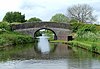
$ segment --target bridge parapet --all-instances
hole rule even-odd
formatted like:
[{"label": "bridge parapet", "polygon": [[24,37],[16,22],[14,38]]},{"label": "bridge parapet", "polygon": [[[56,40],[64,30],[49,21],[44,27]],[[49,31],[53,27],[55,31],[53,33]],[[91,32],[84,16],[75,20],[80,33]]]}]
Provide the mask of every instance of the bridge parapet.
[{"label": "bridge parapet", "polygon": [[66,23],[62,23],[50,22],[33,22],[35,23],[29,22],[24,23],[15,25],[14,24],[10,27],[12,27],[12,30],[21,29],[34,28],[44,28],[42,27],[47,28],[60,28],[67,29],[71,29],[70,24]]}]

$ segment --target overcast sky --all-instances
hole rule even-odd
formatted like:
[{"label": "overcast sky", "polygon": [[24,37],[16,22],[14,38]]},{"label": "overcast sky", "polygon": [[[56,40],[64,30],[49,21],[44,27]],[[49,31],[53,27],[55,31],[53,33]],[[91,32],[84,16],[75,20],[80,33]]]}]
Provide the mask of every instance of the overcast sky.
[{"label": "overcast sky", "polygon": [[32,17],[37,17],[43,20],[44,21],[49,21],[53,15],[55,15],[57,13],[62,13],[66,15],[67,14],[66,10],[67,12],[67,8],[73,5],[78,4],[89,4],[92,8],[93,6],[94,11],[94,15],[95,13],[98,17],[98,21],[100,21],[100,7],[99,9],[100,4],[100,0],[0,0],[0,21],[1,21],[6,13],[6,12],[11,11],[18,11],[22,13],[23,14],[25,14],[26,19],[28,19]]}]

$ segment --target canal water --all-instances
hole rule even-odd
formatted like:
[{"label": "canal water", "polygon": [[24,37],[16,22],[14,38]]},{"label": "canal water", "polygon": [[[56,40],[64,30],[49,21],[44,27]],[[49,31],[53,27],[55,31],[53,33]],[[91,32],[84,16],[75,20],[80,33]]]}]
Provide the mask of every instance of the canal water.
[{"label": "canal water", "polygon": [[73,47],[68,46],[67,44],[57,43],[50,43],[50,51],[47,55],[47,52],[46,54],[42,54],[41,52],[37,50],[37,44],[30,44],[14,46],[7,47],[0,49],[0,69],[100,69],[100,55],[95,54],[79,48]]}]

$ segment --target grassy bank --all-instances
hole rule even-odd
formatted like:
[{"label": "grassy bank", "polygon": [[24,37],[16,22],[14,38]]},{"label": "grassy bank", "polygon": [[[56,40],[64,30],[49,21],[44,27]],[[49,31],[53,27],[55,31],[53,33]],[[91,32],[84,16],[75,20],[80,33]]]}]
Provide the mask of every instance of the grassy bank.
[{"label": "grassy bank", "polygon": [[74,46],[79,47],[85,49],[89,51],[94,52],[98,54],[100,54],[100,42],[94,42],[84,41],[80,41],[72,40],[74,41],[70,41],[67,43],[73,47],[73,46],[76,47]]},{"label": "grassy bank", "polygon": [[69,41],[68,44],[70,44],[70,45],[75,47],[76,46],[77,46],[84,49],[97,53],[99,53],[100,55],[100,25],[89,24],[83,23],[74,23],[70,26],[72,26],[72,31],[74,34],[75,35],[71,35],[75,38],[74,39],[73,41]]},{"label": "grassy bank", "polygon": [[[11,30],[11,24],[7,22],[0,22],[0,47],[11,45],[23,44],[33,42],[33,38],[31,36],[19,33],[15,32]],[[15,22],[15,24],[16,24],[16,23]]]},{"label": "grassy bank", "polygon": [[81,48],[89,51],[92,52],[99,54],[100,54],[100,41],[95,42],[87,41],[80,41],[76,40],[70,41],[58,40],[53,40],[55,41],[51,41],[49,42],[56,43],[64,43],[70,45],[70,47],[80,47]]},{"label": "grassy bank", "polygon": [[33,38],[30,36],[22,34],[15,32],[5,31],[7,32],[4,32],[0,33],[0,46],[4,46],[11,45],[23,44],[33,42]]},{"label": "grassy bank", "polygon": [[67,43],[67,41],[63,40],[53,40],[49,42],[53,43]]}]

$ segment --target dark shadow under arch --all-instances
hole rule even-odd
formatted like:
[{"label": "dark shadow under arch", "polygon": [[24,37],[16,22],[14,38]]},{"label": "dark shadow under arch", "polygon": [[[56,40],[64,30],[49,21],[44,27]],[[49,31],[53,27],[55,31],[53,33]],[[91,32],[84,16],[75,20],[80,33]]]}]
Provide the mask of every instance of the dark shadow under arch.
[{"label": "dark shadow under arch", "polygon": [[36,30],[34,34],[34,38],[35,36],[35,34],[39,31],[43,29],[49,30],[53,32],[54,34],[54,40],[57,40],[57,36],[55,32],[51,29],[47,28],[41,28],[37,30]]}]

